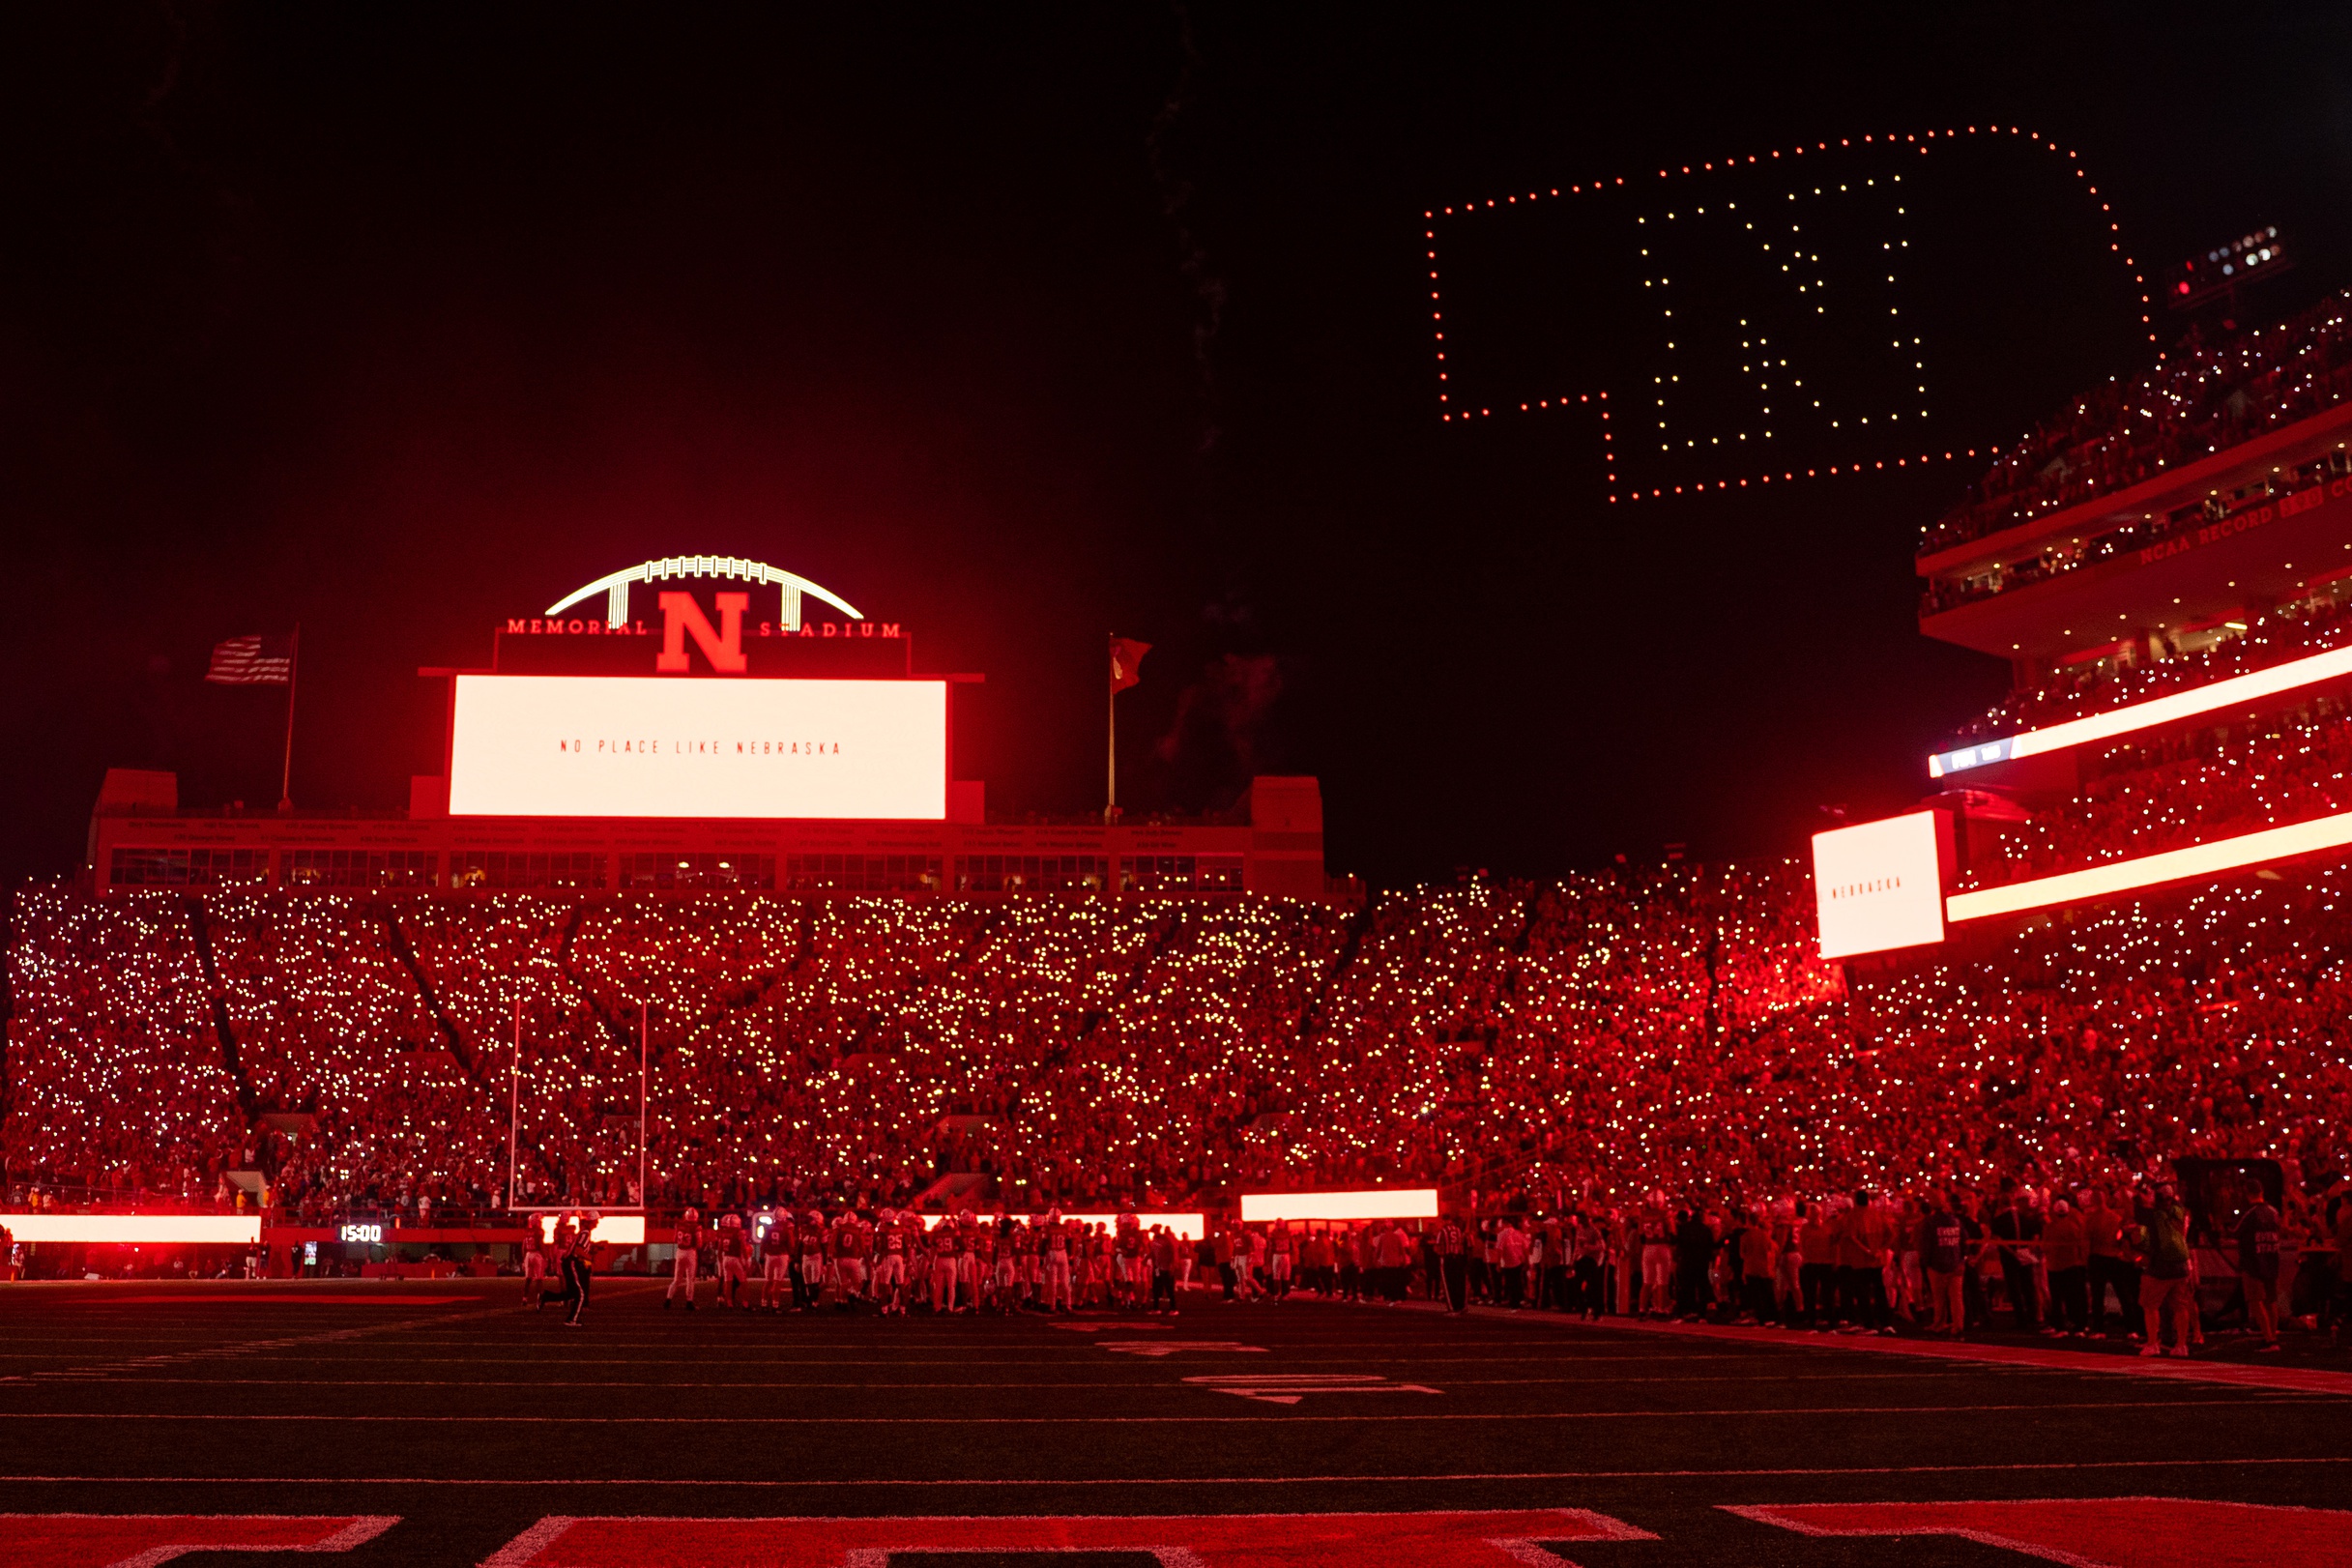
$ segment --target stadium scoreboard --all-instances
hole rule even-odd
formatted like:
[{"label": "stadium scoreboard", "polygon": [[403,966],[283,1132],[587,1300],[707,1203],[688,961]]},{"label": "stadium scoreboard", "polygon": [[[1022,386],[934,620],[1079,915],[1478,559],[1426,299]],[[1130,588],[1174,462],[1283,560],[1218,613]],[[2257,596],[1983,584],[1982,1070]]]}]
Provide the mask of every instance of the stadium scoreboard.
[{"label": "stadium scoreboard", "polygon": [[945,681],[459,674],[453,680],[449,756],[450,814],[455,816],[633,818],[944,820],[948,770],[948,694]]}]

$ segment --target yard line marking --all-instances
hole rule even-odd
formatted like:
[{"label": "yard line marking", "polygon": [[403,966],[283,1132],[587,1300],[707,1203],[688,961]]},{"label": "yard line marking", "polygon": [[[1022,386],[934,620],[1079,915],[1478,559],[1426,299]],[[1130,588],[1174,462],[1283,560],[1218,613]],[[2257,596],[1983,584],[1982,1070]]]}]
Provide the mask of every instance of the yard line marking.
[{"label": "yard line marking", "polygon": [[416,1307],[479,1302],[480,1297],[472,1295],[380,1296],[376,1295],[281,1292],[271,1294],[243,1295],[234,1293],[150,1294],[107,1297],[75,1302],[79,1306],[104,1306],[161,1303],[218,1302],[234,1301],[243,1304],[357,1305],[370,1307],[399,1306]]},{"label": "yard line marking", "polygon": [[2281,1562],[2345,1563],[2352,1560],[2341,1545],[2352,1511],[2196,1498],[2131,1496],[2123,1497],[1807,1504],[1757,1506],[1719,1505],[1735,1516],[1815,1538],[1956,1536],[2013,1553],[2066,1564],[2155,1568],[2189,1560],[2246,1568]]},{"label": "yard line marking", "polygon": [[632,1478],[501,1478],[469,1476],[288,1476],[100,1474],[0,1474],[0,1484],[36,1485],[131,1484],[142,1487],[175,1485],[479,1487],[484,1488],[670,1488],[763,1490],[870,1489],[1315,1486],[1352,1484],[1536,1482],[1717,1478],[1729,1479],[1945,1474],[2066,1472],[2089,1470],[2320,1466],[2352,1466],[2349,1456],[2155,1459],[1826,1467],[1757,1467],[1508,1472],[1446,1472],[1317,1475],[1291,1477],[1254,1476],[1041,1478],[814,1479]]},{"label": "yard line marking", "polygon": [[1163,1568],[1264,1568],[1340,1560],[1367,1568],[1415,1568],[1424,1564],[1520,1564],[1539,1568],[1574,1568],[1549,1547],[1552,1543],[1653,1540],[1657,1537],[1612,1517],[1582,1509],[1552,1509],[1299,1514],[956,1516],[740,1519],[551,1516],[540,1520],[480,1564],[480,1568],[537,1568],[579,1563],[725,1562],[774,1568],[882,1568],[900,1554],[980,1552],[1023,1555],[1082,1552],[1146,1555]]},{"label": "yard line marking", "polygon": [[345,1553],[375,1539],[399,1521],[397,1516],[198,1515],[50,1513],[0,1514],[0,1565],[41,1564],[44,1568],[152,1568],[190,1553],[234,1552]]},{"label": "yard line marking", "polygon": [[147,1421],[232,1423],[588,1425],[784,1426],[947,1426],[1231,1424],[1321,1422],[1532,1421],[1664,1420],[1846,1415],[1934,1415],[2087,1410],[2226,1408],[2251,1410],[2340,1403],[2328,1397],[2230,1400],[2098,1401],[1947,1406],[1904,1406],[1654,1410],[1462,1413],[1261,1417],[1239,1416],[909,1416],[905,1417],[756,1416],[571,1416],[526,1414],[380,1414],[214,1412],[190,1413],[79,1411],[9,1411],[11,1421]]},{"label": "yard line marking", "polygon": [[1265,1348],[1230,1341],[1094,1341],[1094,1348],[1108,1351],[1156,1358],[1185,1352],[1233,1353],[1266,1353]]},{"label": "yard line marking", "polygon": [[[174,1378],[143,1377],[107,1378],[108,1386],[158,1384],[228,1387],[274,1386],[316,1388],[338,1387],[595,1389],[624,1388],[699,1390],[738,1389],[765,1393],[779,1390],[864,1390],[868,1391],[1090,1389],[1128,1393],[1172,1385],[1122,1379],[1081,1381],[896,1382],[775,1380],[771,1381],[480,1379]],[[1716,1375],[1581,1378],[1447,1379],[1455,1387],[1707,1382],[1719,1384],[1731,1380]],[[1902,1381],[1955,1377],[1949,1369],[1922,1369],[1914,1371],[1821,1374],[1780,1374],[1737,1379],[1744,1384],[1793,1382]],[[35,1373],[31,1377],[56,1381],[74,1379],[73,1373]]]},{"label": "yard line marking", "polygon": [[[268,1350],[355,1340],[420,1322],[460,1321],[504,1315],[521,1310],[517,1307],[503,1307],[484,1311],[444,1315],[434,1319],[415,1320],[405,1324],[363,1324],[313,1334],[214,1345],[198,1350],[162,1353],[92,1364],[80,1369],[87,1377],[102,1378],[119,1372],[136,1372],[144,1369],[213,1360],[257,1356]],[[0,1375],[0,1384],[27,1382],[27,1374]]]},{"label": "yard line marking", "polygon": [[1442,1391],[1420,1384],[1390,1382],[1380,1375],[1269,1375],[1257,1377],[1239,1376],[1186,1377],[1185,1383],[1260,1402],[1294,1407],[1308,1393],[1367,1393],[1410,1392],[1435,1395]]},{"label": "yard line marking", "polygon": [[[470,1366],[508,1364],[540,1367],[610,1365],[626,1366],[706,1366],[717,1354],[740,1366],[878,1367],[932,1366],[1045,1367],[1069,1368],[1067,1357],[996,1358],[971,1356],[847,1358],[822,1357],[774,1357],[738,1353],[732,1347],[714,1347],[704,1354],[668,1356],[572,1356],[568,1355],[427,1356],[402,1355],[403,1364]],[[1656,1356],[1573,1357],[1531,1355],[1490,1357],[1371,1357],[1328,1355],[1291,1359],[1296,1365],[1370,1365],[1419,1366],[1436,1365],[1504,1366],[1524,1364],[1584,1365],[1606,1360],[1660,1365]],[[279,1364],[344,1362],[352,1357],[334,1355],[268,1354],[257,1358]],[[1702,1359],[1727,1359],[1757,1367],[1771,1364],[1764,1358],[1745,1356],[1688,1357],[1672,1360],[1672,1366]],[[78,1359],[70,1355],[16,1356],[0,1350],[0,1359]]]}]

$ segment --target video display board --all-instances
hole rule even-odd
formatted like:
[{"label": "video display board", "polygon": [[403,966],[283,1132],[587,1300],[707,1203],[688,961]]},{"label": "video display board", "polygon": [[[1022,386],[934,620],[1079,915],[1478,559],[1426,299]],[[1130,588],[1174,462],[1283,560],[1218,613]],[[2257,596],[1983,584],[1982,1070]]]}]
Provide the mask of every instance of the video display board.
[{"label": "video display board", "polygon": [[454,679],[449,769],[451,816],[944,820],[947,771],[947,685],[940,681],[738,679],[466,674]]},{"label": "video display board", "polygon": [[1813,841],[1820,951],[1823,958],[1837,958],[1941,942],[1945,935],[1942,878],[1950,828],[1942,812],[1924,811],[1815,834]]}]

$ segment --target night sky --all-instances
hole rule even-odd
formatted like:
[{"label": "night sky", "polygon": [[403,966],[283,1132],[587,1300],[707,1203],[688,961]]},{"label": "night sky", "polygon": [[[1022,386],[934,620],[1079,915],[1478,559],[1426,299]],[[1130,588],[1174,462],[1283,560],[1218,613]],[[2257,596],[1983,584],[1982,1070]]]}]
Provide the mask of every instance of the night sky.
[{"label": "night sky", "polygon": [[[0,504],[12,553],[4,875],[71,871],[106,766],[177,769],[187,804],[276,799],[278,694],[201,683],[215,639],[302,624],[304,664],[293,791],[301,806],[400,807],[410,773],[438,771],[438,691],[416,668],[486,661],[491,628],[612,569],[667,553],[739,554],[795,569],[910,630],[919,669],[986,672],[958,741],[996,810],[1077,813],[1101,805],[1105,633],[1157,645],[1120,709],[1123,800],[1138,808],[1223,809],[1255,770],[1321,777],[1330,866],[1390,884],[1474,868],[1545,875],[1686,843],[1706,857],[1796,849],[1832,805],[1870,815],[1917,799],[1931,742],[2006,686],[2005,666],[1918,637],[1910,563],[1919,527],[1957,498],[1981,464],[1617,504],[1584,411],[1440,421],[1424,211],[1809,143],[1972,124],[2023,124],[2076,151],[2146,271],[2275,222],[2302,260],[2243,307],[2253,326],[2352,282],[2352,7],[2028,6],[1699,9],[1265,7],[854,8],[55,6],[0,18]],[[1960,150],[1907,189],[1904,320],[1922,324],[1926,421],[1885,450],[1982,445],[2154,354],[2083,203],[2027,158]],[[1460,355],[1482,387],[1631,385],[1644,363],[1619,222],[1597,206],[1458,232]],[[1811,342],[1823,375],[1863,398],[1900,368]],[[1853,208],[1834,237],[1850,253],[1884,218]],[[1676,268],[1729,265],[1686,228]]]}]

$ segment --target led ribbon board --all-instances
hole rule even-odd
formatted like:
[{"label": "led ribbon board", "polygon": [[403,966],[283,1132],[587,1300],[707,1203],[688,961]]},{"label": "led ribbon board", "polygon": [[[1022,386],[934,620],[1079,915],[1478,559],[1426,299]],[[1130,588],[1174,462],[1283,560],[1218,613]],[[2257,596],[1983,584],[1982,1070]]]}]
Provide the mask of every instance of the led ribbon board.
[{"label": "led ribbon board", "polygon": [[1953,894],[1946,901],[1947,915],[1954,923],[2124,893],[2167,883],[2221,874],[2279,859],[2352,846],[2352,811],[2156,854],[1995,887]]},{"label": "led ribbon board", "polygon": [[947,687],[944,682],[467,675],[454,678],[450,766],[450,815],[624,818],[944,820],[947,766]]},{"label": "led ribbon board", "polygon": [[[1142,1230],[1147,1232],[1156,1226],[1164,1226],[1179,1239],[1198,1241],[1205,1232],[1204,1215],[1198,1212],[1166,1212],[1148,1211],[1132,1215]],[[1061,1217],[1064,1223],[1103,1226],[1106,1231],[1115,1230],[1118,1215],[1108,1212],[1064,1212]],[[940,1214],[917,1215],[926,1230],[934,1229],[947,1216]],[[1043,1222],[1043,1214],[1015,1216],[1033,1226]]]},{"label": "led ribbon board", "polygon": [[[643,1245],[646,1238],[646,1226],[644,1216],[637,1214],[603,1215],[591,1234],[591,1240],[596,1243],[626,1247]],[[543,1212],[537,1216],[537,1230],[542,1243],[552,1243],[561,1215],[556,1212]]]},{"label": "led ribbon board", "polygon": [[2352,647],[2345,647],[2052,726],[1933,755],[1928,760],[1931,776],[1938,778],[1989,764],[2052,753],[2227,708],[2352,674]]},{"label": "led ribbon board", "polygon": [[1436,1188],[1372,1189],[1311,1193],[1244,1194],[1241,1199],[1241,1218],[1244,1223],[1286,1221],[1338,1221],[1434,1218],[1438,1214],[1438,1195]]},{"label": "led ribbon board", "polygon": [[85,1214],[48,1211],[0,1214],[0,1224],[10,1231],[16,1241],[101,1244],[217,1244],[248,1245],[259,1242],[261,1222],[258,1215],[120,1214]]}]

